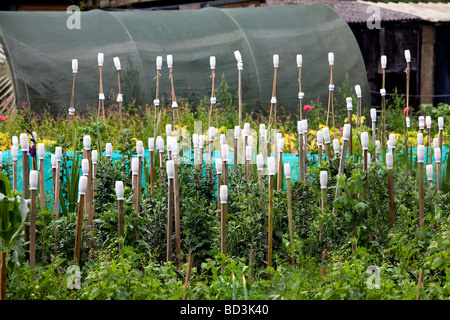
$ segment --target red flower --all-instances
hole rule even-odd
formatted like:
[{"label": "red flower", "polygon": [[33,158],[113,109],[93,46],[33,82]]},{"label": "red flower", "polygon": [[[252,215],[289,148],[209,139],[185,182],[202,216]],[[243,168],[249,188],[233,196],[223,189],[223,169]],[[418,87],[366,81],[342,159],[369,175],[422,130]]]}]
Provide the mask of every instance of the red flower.
[{"label": "red flower", "polygon": [[343,132],[344,128],[345,127],[341,127],[340,131]]},{"label": "red flower", "polygon": [[313,108],[309,105],[305,105],[304,107],[304,111],[309,111]]},{"label": "red flower", "polygon": [[410,107],[405,107],[403,110],[404,115],[406,116],[408,113],[410,109]]},{"label": "red flower", "polygon": [[0,121],[2,121],[6,119],[7,118],[3,115],[0,115]]}]

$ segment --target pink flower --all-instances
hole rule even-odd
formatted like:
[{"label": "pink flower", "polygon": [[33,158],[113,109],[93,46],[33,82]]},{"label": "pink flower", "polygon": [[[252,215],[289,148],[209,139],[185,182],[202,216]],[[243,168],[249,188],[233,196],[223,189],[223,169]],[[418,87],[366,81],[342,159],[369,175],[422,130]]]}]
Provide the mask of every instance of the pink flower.
[{"label": "pink flower", "polygon": [[408,113],[410,109],[410,107],[405,107],[403,110],[404,115],[406,116]]},{"label": "pink flower", "polygon": [[0,115],[0,121],[2,121],[6,119],[7,118],[3,115]]},{"label": "pink flower", "polygon": [[309,111],[313,108],[309,105],[305,105],[304,107],[304,111]]},{"label": "pink flower", "polygon": [[340,131],[343,132],[344,128],[345,127],[341,127]]}]

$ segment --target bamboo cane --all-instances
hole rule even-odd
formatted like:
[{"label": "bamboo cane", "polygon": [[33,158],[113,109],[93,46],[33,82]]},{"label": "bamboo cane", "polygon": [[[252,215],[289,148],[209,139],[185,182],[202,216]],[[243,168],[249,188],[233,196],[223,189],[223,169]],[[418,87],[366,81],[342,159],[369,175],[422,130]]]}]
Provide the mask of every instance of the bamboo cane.
[{"label": "bamboo cane", "polygon": [[431,149],[431,139],[432,141],[431,132],[431,118],[430,116],[426,116],[427,137],[427,142],[426,159],[426,163],[431,163],[431,156],[429,153]]},{"label": "bamboo cane", "polygon": [[234,50],[234,55],[237,61],[238,75],[238,98],[239,118],[239,127],[242,127],[242,79],[241,81],[243,66],[242,57],[239,51],[237,49],[235,52]]},{"label": "bamboo cane", "polygon": [[[333,73],[334,57],[334,53],[329,51],[328,56],[328,60],[330,67],[330,77],[329,86],[328,105],[327,112],[326,125],[328,128],[329,115],[330,111],[330,107],[332,107],[333,103],[333,93],[334,89],[333,78]],[[332,110],[333,124],[333,139],[335,135],[334,130],[335,132],[334,114],[334,110]]]},{"label": "bamboo cane", "polygon": [[56,160],[56,154],[52,154],[51,157],[52,175],[52,199],[55,199],[55,195],[56,177],[56,165],[57,167]]},{"label": "bamboo cane", "polygon": [[[344,168],[347,150],[348,145],[348,141],[350,137],[350,124],[344,124],[343,134],[343,138],[342,147],[339,165],[338,172],[338,176],[344,173]],[[335,197],[336,199],[340,194],[340,188],[336,188]],[[334,209],[333,207],[333,211],[334,213]]]},{"label": "bamboo cane", "polygon": [[304,159],[303,150],[303,134],[302,121],[300,120],[301,121],[297,121],[297,127],[299,139],[298,156],[299,154],[299,180],[302,181],[304,180],[304,176],[303,163]]},{"label": "bamboo cane", "polygon": [[438,132],[439,146],[440,150],[442,150],[443,142],[443,136],[444,122],[444,118],[442,117],[438,117]]},{"label": "bamboo cane", "polygon": [[[86,229],[88,233],[88,244],[90,248],[92,245],[92,240],[90,234],[93,229],[93,223],[94,219],[93,212],[93,205],[92,182],[92,172],[91,170],[92,166],[91,145],[91,140],[89,135],[85,135],[83,138],[83,150],[84,148],[83,155],[84,159],[82,161],[82,165],[83,175],[87,175],[87,187],[85,195],[85,209],[87,217],[88,217],[87,222]],[[83,166],[83,161],[86,160],[84,168]]]},{"label": "bamboo cane", "polygon": [[302,69],[302,54],[297,54],[296,59],[298,71],[299,92],[298,94],[299,102],[299,120],[302,120],[303,118],[303,105],[302,101],[304,96],[304,94],[302,91],[301,71]]},{"label": "bamboo cane", "polygon": [[148,138],[149,157],[149,162],[150,180],[151,191],[153,194],[154,186],[154,147],[155,143],[154,142],[154,138]]},{"label": "bamboo cane", "polygon": [[420,300],[420,290],[422,286],[424,275],[424,270],[421,268],[419,272],[419,277],[418,281],[417,290],[418,294],[416,296],[416,300]]},{"label": "bamboo cane", "polygon": [[211,89],[210,108],[209,113],[208,128],[211,127],[211,119],[213,107],[216,103],[215,88],[215,70],[216,60],[215,56],[210,56],[211,79],[212,83]]},{"label": "bamboo cane", "polygon": [[69,127],[71,127],[72,118],[75,112],[74,97],[75,84],[75,80],[78,69],[78,60],[76,59],[72,59],[72,68],[73,76],[72,87],[72,91],[69,109],[69,113],[70,123]]},{"label": "bamboo cane", "polygon": [[141,140],[137,140],[139,141],[136,141],[136,146],[138,162],[137,186],[137,213],[140,214],[141,210],[140,204],[142,185],[142,178],[143,162],[144,152],[143,143]]},{"label": "bamboo cane", "polygon": [[228,187],[225,185],[221,185],[220,188],[220,193],[221,215],[221,252],[222,254],[227,255],[226,243],[227,243],[227,225],[228,203]]},{"label": "bamboo cane", "polygon": [[97,117],[100,118],[100,112],[102,115],[103,120],[105,123],[105,117],[104,102],[105,98],[103,89],[102,72],[104,57],[103,53],[98,53],[98,61],[99,73],[100,81],[99,79],[100,84],[99,95],[99,105]]},{"label": "bamboo cane", "polygon": [[138,185],[138,178],[139,162],[138,164],[139,159],[137,158],[132,158],[131,164],[132,178],[132,201],[135,212],[138,212],[138,191],[137,193]]},{"label": "bamboo cane", "polygon": [[182,265],[181,264],[181,224],[180,203],[179,188],[178,165],[178,149],[176,145],[176,141],[175,139],[171,142],[173,143],[172,148],[173,155],[174,161],[174,179],[173,183],[174,191],[174,211],[175,233],[175,252],[177,264],[178,269],[180,270]]},{"label": "bamboo cane", "polygon": [[279,63],[279,58],[278,54],[274,54],[273,57],[274,72],[273,79],[272,95],[271,100],[271,104],[269,118],[269,127],[272,122],[272,111],[273,109],[274,119],[274,126],[276,129],[277,123],[277,104],[276,91],[276,87],[277,71]]},{"label": "bamboo cane", "polygon": [[238,163],[238,156],[239,144],[240,130],[240,126],[235,126],[234,131],[234,149],[233,153],[234,159],[233,167],[233,171],[236,172]]},{"label": "bamboo cane", "polygon": [[243,143],[242,154],[242,164],[246,164],[246,150],[248,143],[248,138],[250,130],[250,124],[248,123],[244,123],[244,126],[242,132],[242,139]]},{"label": "bamboo cane", "polygon": [[18,147],[13,145],[11,149],[11,153],[13,162],[13,190],[16,191],[18,190],[17,179],[17,165],[18,151]]},{"label": "bamboo cane", "polygon": [[[28,137],[27,133],[20,133],[20,144],[22,152],[22,171],[23,193],[23,198],[27,200],[30,199],[29,180],[30,169],[29,166],[29,158],[28,154],[29,148]],[[30,227],[28,223],[24,224],[24,230],[25,250],[28,251],[30,246],[29,241],[30,231]],[[30,218],[28,214],[25,221],[28,222]],[[28,252],[25,257],[29,258]]]},{"label": "bamboo cane", "polygon": [[216,158],[215,161],[215,167],[217,175],[217,210],[220,210],[221,206],[220,197],[220,187],[222,183],[221,181],[222,179],[222,168],[223,162],[221,158]]},{"label": "bamboo cane", "polygon": [[377,113],[375,108],[371,108],[370,111],[372,126],[372,138],[373,144],[375,144],[376,138],[376,127]]},{"label": "bamboo cane", "polygon": [[308,123],[307,119],[304,119],[302,120],[303,124],[302,126],[303,130],[303,139],[304,137],[303,145],[304,150],[303,155],[304,155],[303,168],[304,171],[303,176],[303,181],[305,182],[307,181],[307,177],[308,159]]},{"label": "bamboo cane", "polygon": [[44,162],[45,148],[43,143],[39,143],[37,148],[39,163],[39,189],[40,197],[39,195],[40,201],[40,206],[43,210],[45,207],[45,177]]},{"label": "bamboo cane", "polygon": [[438,191],[441,191],[441,149],[439,148],[434,148],[434,155],[436,171],[436,187]]},{"label": "bamboo cane", "polygon": [[324,141],[327,158],[328,165],[331,165],[331,157],[332,159],[330,144],[331,143],[329,130],[328,127],[324,127],[323,129],[322,127],[322,133]]},{"label": "bamboo cane", "polygon": [[[160,103],[159,96],[160,76],[161,76],[160,71],[162,68],[162,56],[157,56],[156,59],[156,86],[155,99],[153,100],[153,104],[155,108],[154,111],[154,115],[153,138],[156,139],[157,129],[156,125],[157,115],[157,107],[159,107]],[[160,112],[161,114],[161,109]]]},{"label": "bamboo cane", "polygon": [[[267,163],[269,183],[269,200],[268,223],[268,250],[267,259],[268,267],[272,267],[272,253],[273,231],[273,189],[274,185],[275,163],[275,158],[271,156],[267,158]],[[272,277],[269,273],[269,279]]]},{"label": "bamboo cane", "polygon": [[425,149],[423,145],[419,145],[417,148],[417,170],[418,178],[419,200],[419,228],[422,230],[424,226],[424,180],[423,173],[424,157]]},{"label": "bamboo cane", "polygon": [[167,168],[168,184],[168,202],[167,221],[166,230],[167,234],[166,241],[167,249],[166,260],[167,262],[171,261],[172,257],[172,243],[173,223],[174,201],[174,191],[173,187],[174,175],[174,161],[169,159],[166,163]]},{"label": "bamboo cane", "polygon": [[[60,172],[61,168],[62,148],[60,147],[56,147],[55,150],[56,165],[55,176],[55,189],[53,203],[53,208],[55,216],[55,220],[59,219],[59,203],[60,183]],[[56,226],[54,230],[56,236],[57,229]]]},{"label": "bamboo cane", "polygon": [[124,214],[123,210],[124,210],[123,204],[124,198],[124,188],[123,181],[116,181],[115,183],[115,187],[117,199],[118,211],[118,239],[119,237],[118,245],[119,255],[123,248],[123,244],[121,240],[119,239],[124,237]]},{"label": "bamboo cane", "polygon": [[351,158],[353,149],[352,136],[353,138],[352,131],[352,109],[353,105],[352,104],[352,99],[351,97],[347,97],[346,100],[347,106],[346,104],[348,118],[347,123],[350,124],[350,130],[349,149],[349,155]]},{"label": "bamboo cane", "polygon": [[192,270],[194,255],[194,253],[193,252],[189,252],[188,259],[186,274],[185,279],[184,290],[186,293],[183,294],[183,300],[187,300],[187,292],[189,284]]},{"label": "bamboo cane", "polygon": [[229,153],[229,149],[228,144],[223,144],[221,147],[221,153],[223,165],[223,185],[228,185],[228,165]]},{"label": "bamboo cane", "polygon": [[382,55],[380,61],[381,59],[382,77],[382,87],[380,90],[381,97],[382,103],[382,127],[380,140],[380,144],[383,145],[383,152],[384,150],[384,145],[386,138],[386,101],[385,97],[386,97],[385,81],[386,69],[387,61],[387,57],[386,55]]},{"label": "bamboo cane", "polygon": [[87,177],[83,175],[84,176],[80,176],[79,183],[79,197],[77,209],[76,231],[75,238],[74,261],[79,264],[80,262],[81,245],[82,233],[82,226],[84,215],[83,216],[84,211],[85,195],[87,184]]},{"label": "bamboo cane", "polygon": [[[327,196],[328,171],[321,171],[320,174],[321,197],[321,208],[322,216],[324,213]],[[320,243],[323,240],[322,235],[323,226],[323,222],[321,222],[319,226],[319,239]],[[325,266],[321,266],[320,269],[320,280],[322,281],[325,274]],[[322,262],[323,264],[324,260],[324,256],[322,251],[320,255],[321,256]]]},{"label": "bamboo cane", "polygon": [[[89,161],[87,158],[84,158],[81,163],[82,167],[82,175],[86,177],[87,181],[87,184],[84,198],[85,202],[84,206],[87,219],[85,222],[85,227],[87,234],[87,240],[86,240],[88,247],[92,248],[92,240],[90,234],[92,230],[93,220],[91,209],[92,209],[92,201],[90,183],[90,178]],[[86,151],[88,150],[84,150],[85,152],[85,157],[86,157]]]},{"label": "bamboo cane", "polygon": [[[362,96],[361,89],[360,85],[355,85],[355,93],[357,97],[357,108],[356,127],[356,135],[359,136],[359,134],[358,130],[359,128],[362,133],[361,113],[361,102]],[[357,127],[360,126],[360,128]]]},{"label": "bamboo cane", "polygon": [[30,268],[32,271],[31,279],[32,283],[35,279],[35,275],[34,273],[36,258],[36,201],[38,181],[38,170],[30,170],[29,182],[31,199],[30,206],[30,258],[29,262],[30,264]]},{"label": "bamboo cane", "polygon": [[123,126],[122,107],[122,103],[123,99],[121,91],[121,84],[120,77],[121,65],[119,57],[114,57],[113,60],[115,67],[117,71],[118,87],[118,91],[119,91],[118,95],[119,109],[119,115],[120,129],[121,131],[123,130]]},{"label": "bamboo cane", "polygon": [[[363,153],[363,171],[367,173],[368,167],[368,152],[369,140],[368,133],[366,132],[362,132],[361,135],[361,141]],[[367,174],[364,179],[364,184],[363,197],[366,201],[368,199],[367,188]]]},{"label": "bamboo cane", "polygon": [[282,189],[283,179],[283,162],[282,157],[283,159],[284,140],[283,138],[282,138],[278,140],[278,150],[279,156],[278,160],[277,185],[277,190],[281,190]]},{"label": "bamboo cane", "polygon": [[409,50],[405,50],[404,53],[405,59],[407,64],[406,71],[406,115],[408,118],[409,110],[409,96],[410,78],[410,69],[411,55]]},{"label": "bamboo cane", "polygon": [[394,163],[393,158],[393,154],[389,151],[386,155],[386,165],[388,177],[389,198],[390,208],[390,221],[392,225],[395,223],[395,217],[394,186],[394,176],[393,165]]},{"label": "bamboo cane", "polygon": [[209,149],[208,150],[209,156],[208,160],[210,165],[214,164],[213,163],[213,146],[215,134],[215,128],[213,127],[209,127],[208,135],[209,139],[209,146],[208,144]]},{"label": "bamboo cane", "polygon": [[323,134],[321,130],[318,130],[316,133],[316,138],[318,146],[318,163],[320,167],[322,165],[322,161],[323,145]]},{"label": "bamboo cane", "polygon": [[[290,164],[285,162],[284,167],[284,173],[286,178],[287,192],[288,217],[289,236],[290,246],[291,253],[293,253],[293,224],[292,209],[291,188],[292,190],[291,181],[291,171]],[[293,267],[295,264],[295,259],[292,255],[290,261],[290,262]]]}]

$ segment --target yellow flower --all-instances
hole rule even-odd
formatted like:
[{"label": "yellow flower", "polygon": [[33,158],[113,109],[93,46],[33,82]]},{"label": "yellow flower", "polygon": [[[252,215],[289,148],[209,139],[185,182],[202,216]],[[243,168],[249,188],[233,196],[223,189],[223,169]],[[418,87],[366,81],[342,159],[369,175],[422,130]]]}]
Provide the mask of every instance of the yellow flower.
[{"label": "yellow flower", "polygon": [[4,133],[0,132],[0,151],[5,151],[10,149],[10,145],[8,137],[8,133]]},{"label": "yellow flower", "polygon": [[283,136],[284,142],[284,151],[291,153],[294,149],[294,143],[295,139],[296,139],[294,134],[292,133],[288,134],[286,134]]}]

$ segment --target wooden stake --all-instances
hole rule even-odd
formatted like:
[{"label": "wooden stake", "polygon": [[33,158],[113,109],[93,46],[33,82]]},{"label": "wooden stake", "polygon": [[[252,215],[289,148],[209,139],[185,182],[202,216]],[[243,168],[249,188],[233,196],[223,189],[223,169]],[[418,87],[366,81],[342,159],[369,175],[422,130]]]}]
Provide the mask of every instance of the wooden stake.
[{"label": "wooden stake", "polygon": [[[268,267],[272,267],[272,253],[273,231],[273,194],[274,180],[274,176],[270,174],[269,175],[268,177],[269,181],[269,202],[268,223],[268,253],[267,257]],[[269,278],[270,280],[271,276],[269,273]]]},{"label": "wooden stake", "polygon": [[93,230],[93,223],[94,219],[93,212],[93,206],[92,183],[92,174],[91,170],[92,166],[91,149],[84,149],[84,153],[83,158],[88,160],[87,184],[85,196],[85,210],[87,217],[86,226],[87,236],[88,234],[87,240],[88,246],[92,248],[92,242],[91,233]]},{"label": "wooden stake", "polygon": [[75,243],[74,258],[75,262],[80,263],[81,242],[82,234],[82,228],[84,209],[85,195],[80,193],[78,202],[77,213],[76,228]]},{"label": "wooden stake", "polygon": [[329,143],[325,142],[325,147],[327,158],[327,160],[329,167],[331,164],[332,155],[331,150],[331,146],[330,148],[331,141],[327,142]]},{"label": "wooden stake", "polygon": [[[304,159],[303,150],[303,132],[299,132],[299,147],[298,151],[299,159],[299,180],[302,181],[304,180],[304,176],[303,163]],[[320,165],[321,163],[321,158],[319,163]],[[320,159],[320,156],[319,157]]]},{"label": "wooden stake", "polygon": [[154,152],[153,150],[149,150],[149,163],[150,179],[151,191],[153,194],[154,186],[154,158]]},{"label": "wooden stake", "polygon": [[167,247],[166,261],[168,262],[172,260],[172,243],[173,225],[174,197],[173,178],[169,178],[168,181],[168,206],[167,221],[167,225],[166,229],[167,233],[166,241]]},{"label": "wooden stake", "polygon": [[34,282],[35,278],[34,269],[35,271],[36,251],[36,196],[37,190],[35,189],[31,189],[30,191],[31,195],[30,212],[30,262],[29,260],[30,266],[31,271],[32,269],[31,281]]},{"label": "wooden stake", "polygon": [[226,242],[227,244],[227,220],[228,208],[228,204],[226,203],[221,203],[221,253],[225,255],[227,255]]},{"label": "wooden stake", "polygon": [[183,300],[187,300],[187,292],[189,284],[191,275],[194,257],[194,253],[193,252],[189,252],[188,259],[186,274],[185,279],[184,290],[186,293],[183,294]]},{"label": "wooden stake", "polygon": [[[57,159],[56,163],[55,178],[55,189],[53,201],[53,205],[55,217],[55,220],[59,219],[59,202],[60,182],[60,171],[61,161]],[[56,227],[55,229],[55,234],[56,232]]]},{"label": "wooden stake", "polygon": [[179,183],[178,168],[177,161],[175,158],[174,165],[174,181],[173,185],[174,187],[174,209],[175,231],[175,250],[178,269],[180,270],[182,266],[181,261],[181,221],[180,204],[179,187]]},{"label": "wooden stake", "polygon": [[279,152],[278,166],[277,179],[277,190],[281,190],[282,189],[283,167],[282,157],[283,153],[281,152]]},{"label": "wooden stake", "polygon": [[[291,181],[290,177],[286,177],[287,191],[287,195],[288,215],[289,237],[290,241],[290,248],[293,253],[293,228],[292,211],[292,207],[291,190],[292,186],[291,185]],[[292,266],[296,265],[295,264],[295,258],[291,257],[290,261]]]},{"label": "wooden stake", "polygon": [[241,76],[242,70],[238,68],[238,99],[239,117],[239,127],[242,128],[242,85]]},{"label": "wooden stake", "polygon": [[13,160],[13,190],[16,191],[18,190],[17,181],[17,160]]},{"label": "wooden stake", "polygon": [[417,149],[417,180],[419,192],[419,226],[420,230],[422,230],[424,226],[424,158],[424,154],[425,148],[423,145],[419,145]]},{"label": "wooden stake", "polygon": [[42,209],[45,209],[46,206],[45,201],[45,180],[44,163],[44,159],[39,159],[39,183],[40,201],[40,205]]},{"label": "wooden stake", "polygon": [[418,281],[417,290],[418,294],[416,296],[416,300],[420,300],[420,290],[422,286],[424,275],[424,270],[421,268],[419,272],[419,277]]}]

